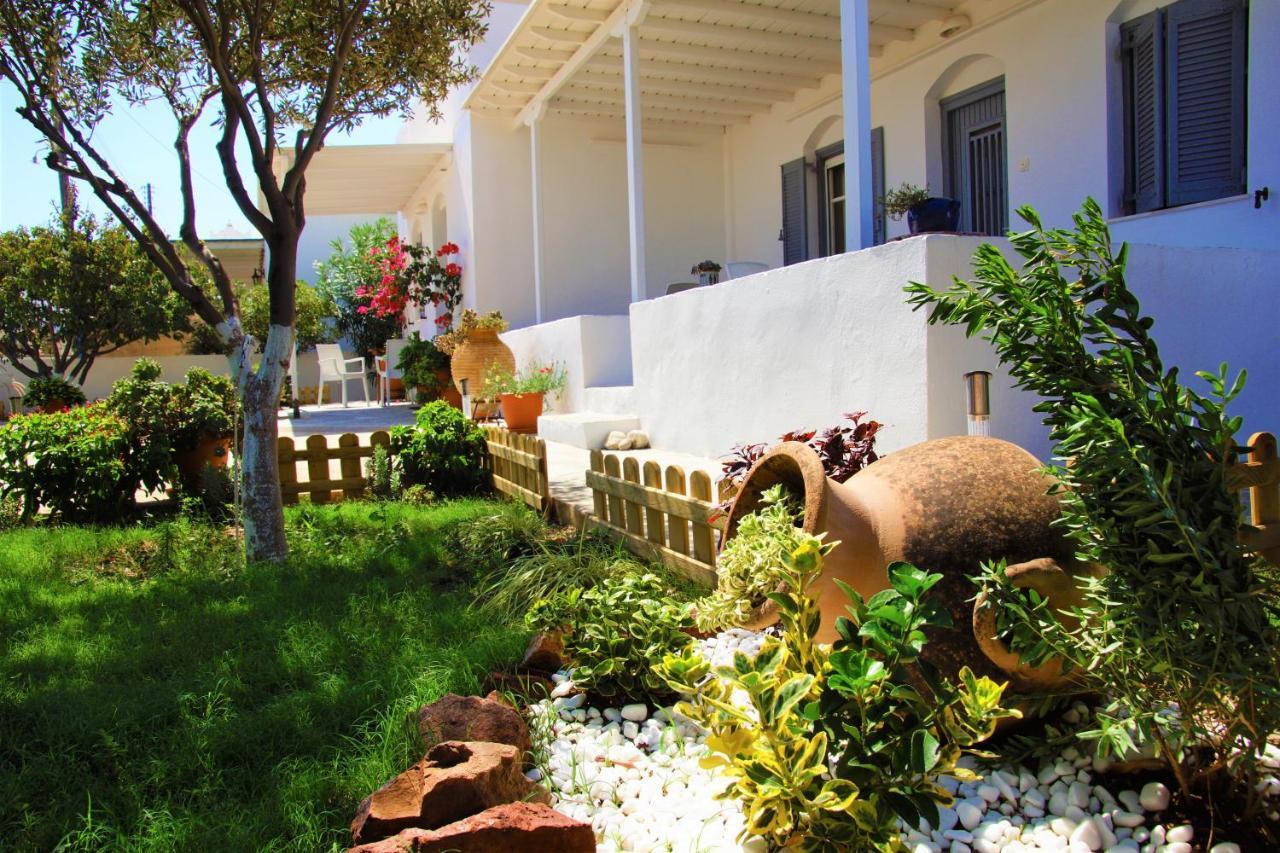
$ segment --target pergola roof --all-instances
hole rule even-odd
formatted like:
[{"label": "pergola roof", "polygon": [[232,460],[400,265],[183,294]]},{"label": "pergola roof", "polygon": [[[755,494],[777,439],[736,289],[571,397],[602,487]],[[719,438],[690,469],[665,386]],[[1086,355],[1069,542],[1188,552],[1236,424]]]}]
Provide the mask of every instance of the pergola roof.
[{"label": "pergola roof", "polygon": [[[841,71],[839,0],[650,0],[638,27],[644,122],[721,127],[748,121],[750,116],[794,95],[798,89],[816,87],[823,76]],[[620,119],[624,107],[621,45],[612,38],[627,21],[628,0],[535,0],[487,70],[466,103],[472,110],[510,114],[515,120],[525,120],[544,106],[550,113]],[[964,4],[964,0],[869,0],[869,55],[878,57],[889,44],[914,40],[920,27],[942,20]]]},{"label": "pergola roof", "polygon": [[[327,146],[318,152],[307,168],[305,206],[308,215],[393,213],[407,208],[414,192],[433,171],[447,166],[451,158],[452,146],[447,143],[417,143],[413,144],[343,145]],[[277,174],[281,174],[292,163],[293,151],[287,148],[277,157]]]}]

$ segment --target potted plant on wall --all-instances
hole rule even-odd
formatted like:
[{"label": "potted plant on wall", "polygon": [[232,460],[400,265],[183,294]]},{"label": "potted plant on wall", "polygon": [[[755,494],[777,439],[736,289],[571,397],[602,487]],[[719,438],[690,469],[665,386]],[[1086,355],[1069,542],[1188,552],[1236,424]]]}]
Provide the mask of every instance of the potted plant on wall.
[{"label": "potted plant on wall", "polygon": [[897,221],[906,216],[910,234],[946,232],[958,231],[961,206],[959,201],[947,198],[930,196],[928,187],[921,187],[905,182],[898,188],[888,191],[881,200],[887,214]]},{"label": "potted plant on wall", "polygon": [[499,397],[508,430],[515,432],[536,432],[538,417],[542,414],[546,395],[559,393],[564,389],[567,379],[565,368],[558,364],[535,364],[528,365],[523,371],[514,372],[500,364],[495,364],[487,373],[485,379],[486,392]]}]

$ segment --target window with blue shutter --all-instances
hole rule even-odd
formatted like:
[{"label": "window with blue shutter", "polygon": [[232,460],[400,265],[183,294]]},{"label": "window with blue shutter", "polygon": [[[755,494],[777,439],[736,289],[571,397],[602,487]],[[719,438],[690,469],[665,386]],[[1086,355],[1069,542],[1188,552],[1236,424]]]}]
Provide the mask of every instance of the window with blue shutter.
[{"label": "window with blue shutter", "polygon": [[1247,4],[1244,0],[1184,0],[1124,24],[1122,31],[1126,163],[1124,200],[1127,213],[1137,213],[1240,194],[1245,191]]}]

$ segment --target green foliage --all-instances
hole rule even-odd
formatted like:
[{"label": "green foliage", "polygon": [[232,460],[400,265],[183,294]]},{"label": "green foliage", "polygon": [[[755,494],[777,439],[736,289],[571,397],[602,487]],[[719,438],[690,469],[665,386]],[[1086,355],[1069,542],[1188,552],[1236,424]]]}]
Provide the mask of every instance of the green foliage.
[{"label": "green foliage", "polygon": [[[533,603],[545,599],[555,599],[579,589],[589,589],[608,580],[646,572],[647,568],[622,547],[599,534],[585,533],[573,539],[536,537],[533,529],[520,530],[521,522],[517,521],[511,533],[494,536],[488,542],[494,553],[511,553],[510,559],[490,561],[479,570],[476,601],[479,608],[514,615],[524,614]],[[475,541],[481,538],[473,534],[468,540]]]},{"label": "green foliage", "polygon": [[[1185,788],[1226,767],[1251,814],[1259,807],[1257,760],[1269,734],[1280,730],[1280,647],[1275,629],[1280,593],[1238,541],[1242,523],[1238,498],[1226,488],[1226,469],[1236,461],[1240,418],[1228,417],[1224,409],[1242,390],[1244,375],[1231,382],[1224,364],[1217,373],[1197,373],[1207,394],[1180,383],[1177,369],[1164,367],[1147,318],[1126,282],[1127,245],[1114,252],[1102,210],[1091,198],[1074,218],[1074,229],[1046,229],[1030,207],[1018,211],[1032,228],[1011,238],[1021,264],[1012,266],[995,247],[986,244],[975,253],[975,279],[941,292],[915,282],[907,288],[913,305],[933,307],[930,322],[958,325],[991,342],[1018,385],[1045,398],[1038,406],[1060,457],[1074,461],[1053,471],[1063,483],[1063,530],[1076,541],[1082,557],[1107,567],[1110,573],[1090,585],[1078,628],[1067,630],[1042,608],[1021,606],[1017,619],[1053,653],[1074,664],[1083,684],[1114,697],[1106,716],[1123,722],[1131,737],[1157,741]],[[998,601],[1017,607],[997,567],[986,567],[987,586]],[[1184,748],[1211,751],[1192,776],[1180,765]],[[1171,704],[1180,709],[1175,720],[1164,716]]]},{"label": "green foliage", "polygon": [[389,500],[396,499],[402,491],[401,474],[397,466],[393,465],[393,459],[385,446],[377,445],[366,465],[366,475],[367,489],[371,497],[380,500]]},{"label": "green foliage", "polygon": [[73,215],[47,227],[21,228],[0,234],[0,353],[29,376],[65,375],[82,382],[96,358],[137,340],[149,341],[187,329],[187,311],[184,302],[171,291],[161,274],[122,227],[102,228],[91,215]]},{"label": "green foliage", "polygon": [[0,493],[0,532],[19,526],[23,521],[23,502],[18,495],[11,493]]},{"label": "green foliage", "polygon": [[25,407],[43,411],[56,410],[66,407],[83,405],[87,400],[80,387],[61,376],[50,375],[35,378],[28,383],[22,402]]},{"label": "green foliage", "polygon": [[172,439],[174,447],[180,450],[194,448],[199,441],[208,438],[225,439],[233,436],[240,417],[240,406],[235,387],[228,377],[215,375],[202,368],[192,368],[186,373],[184,385],[174,386],[173,395],[175,427]]},{"label": "green foliage", "polygon": [[178,423],[178,414],[173,403],[174,387],[160,379],[161,367],[156,361],[141,357],[134,363],[129,376],[115,382],[105,404],[108,410],[120,417],[127,425],[131,476],[135,483],[149,490],[159,489],[175,476],[173,436]]},{"label": "green foliage", "polygon": [[[307,351],[319,343],[328,343],[336,339],[331,321],[336,319],[337,309],[332,300],[305,281],[297,280],[295,290],[295,339],[299,352]],[[265,285],[237,282],[235,289],[240,306],[242,327],[247,334],[252,335],[257,344],[257,351],[261,353],[269,328],[270,291]],[[199,323],[188,338],[186,348],[189,353],[222,355],[226,353],[226,344],[218,332],[204,323]]]},{"label": "green foliage", "polygon": [[329,258],[316,264],[316,290],[321,297],[336,308],[337,331],[349,341],[357,354],[371,360],[373,350],[384,348],[386,341],[399,335],[401,317],[380,318],[373,312],[361,313],[357,310],[368,301],[356,296],[356,288],[377,286],[383,274],[371,250],[383,247],[396,233],[395,223],[384,217],[370,223],[358,223],[351,228],[346,241],[336,239],[331,243],[332,253]]},{"label": "green foliage", "polygon": [[457,409],[442,401],[435,401],[418,409],[415,427],[399,426],[391,430],[391,449],[403,473],[405,485],[422,484],[442,496],[474,494],[482,489],[488,480],[485,466],[486,444],[483,431]]},{"label": "green foliage", "polygon": [[446,550],[446,561],[465,578],[477,579],[487,572],[503,573],[516,560],[534,554],[547,545],[545,541],[549,527],[543,517],[521,502],[505,501],[496,505],[493,513],[458,525],[451,533]]},{"label": "green foliage", "polygon": [[784,556],[791,553],[810,538],[797,524],[800,514],[795,500],[779,485],[766,490],[761,497],[762,508],[741,518],[735,535],[727,541],[717,560],[717,588],[696,603],[696,621],[700,630],[710,632],[747,623],[753,610],[761,606],[782,581]]},{"label": "green foliage", "polygon": [[[718,767],[734,780],[723,796],[741,799],[747,821],[746,835],[758,835],[773,845],[809,850],[899,850],[898,819],[914,826],[922,817],[937,825],[937,808],[952,799],[934,780],[945,773],[963,779],[973,776],[956,765],[963,749],[990,735],[999,718],[1017,714],[999,708],[1004,687],[962,668],[959,685],[942,680],[920,658],[926,630],[949,627],[948,611],[926,597],[941,577],[898,562],[887,568],[890,587],[865,602],[854,589],[843,587],[853,602],[848,615],[837,620],[839,639],[830,649],[814,642],[822,614],[807,590],[823,571],[822,543],[812,536],[781,560],[782,590],[769,596],[779,606],[783,637],[767,639],[754,659],[738,653],[732,665],[713,668],[693,650],[666,657],[658,670],[671,687],[693,698],[679,709],[710,730],[705,767]],[[915,673],[929,686],[925,694],[916,688]],[[749,697],[747,706],[734,699],[737,690]]]},{"label": "green foliage", "polygon": [[432,341],[424,339],[415,331],[410,336],[400,355],[396,368],[401,370],[406,387],[418,387],[432,393],[438,392],[442,386],[436,374],[438,370],[446,370],[450,365],[450,359],[434,345]]},{"label": "green foliage", "polygon": [[628,574],[618,578],[606,578],[588,589],[576,588],[557,597],[536,602],[526,620],[536,630],[564,630],[564,649],[573,666],[574,684],[601,697],[641,698],[659,696],[668,692],[667,684],[653,666],[666,656],[675,653],[690,643],[689,605],[672,601],[673,590],[654,574]]},{"label": "green foliage", "polygon": [[133,483],[127,461],[129,449],[127,424],[102,403],[55,413],[14,416],[0,433],[0,495],[18,497],[23,503],[23,517],[30,519],[42,505],[65,519],[75,521],[106,521],[118,519],[132,499]]},{"label": "green foliage", "polygon": [[239,543],[220,526],[189,521],[107,528],[43,525],[0,533],[0,648],[0,818],[6,850],[251,851],[256,850],[337,851],[350,847],[349,823],[361,798],[422,756],[416,732],[404,722],[421,705],[448,693],[477,694],[487,673],[518,658],[529,636],[518,621],[469,611],[470,592],[441,563],[443,542],[454,526],[501,509],[491,501],[461,501],[424,508],[392,503],[351,502],[286,510],[293,555],[284,564],[244,564]]},{"label": "green foliage", "polygon": [[524,370],[512,372],[503,365],[496,362],[489,367],[483,384],[487,394],[526,394],[530,393],[559,394],[567,384],[567,374],[563,365],[557,363],[542,365],[534,363],[526,366]]}]

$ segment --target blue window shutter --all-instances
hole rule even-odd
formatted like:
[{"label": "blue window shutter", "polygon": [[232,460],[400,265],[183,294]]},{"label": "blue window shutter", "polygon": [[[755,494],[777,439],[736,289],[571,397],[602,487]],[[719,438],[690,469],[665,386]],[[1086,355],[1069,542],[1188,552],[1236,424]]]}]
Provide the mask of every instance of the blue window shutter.
[{"label": "blue window shutter", "polygon": [[1245,147],[1245,87],[1247,10],[1242,0],[1184,0],[1166,9],[1167,53],[1167,206],[1186,204],[1237,194],[1244,191]]},{"label": "blue window shutter", "polygon": [[1165,207],[1165,173],[1164,58],[1163,11],[1157,10],[1122,26],[1122,41],[1124,52],[1124,84],[1126,127],[1126,207],[1129,212],[1140,213]]},{"label": "blue window shutter", "polygon": [[884,128],[880,126],[872,129],[871,142],[873,212],[873,245],[879,245],[885,243],[887,234],[885,213],[883,202],[885,187]]},{"label": "blue window shutter", "polygon": [[781,168],[782,198],[782,224],[783,260],[784,266],[807,260],[807,210],[806,187],[806,164],[803,157],[785,164]]}]

